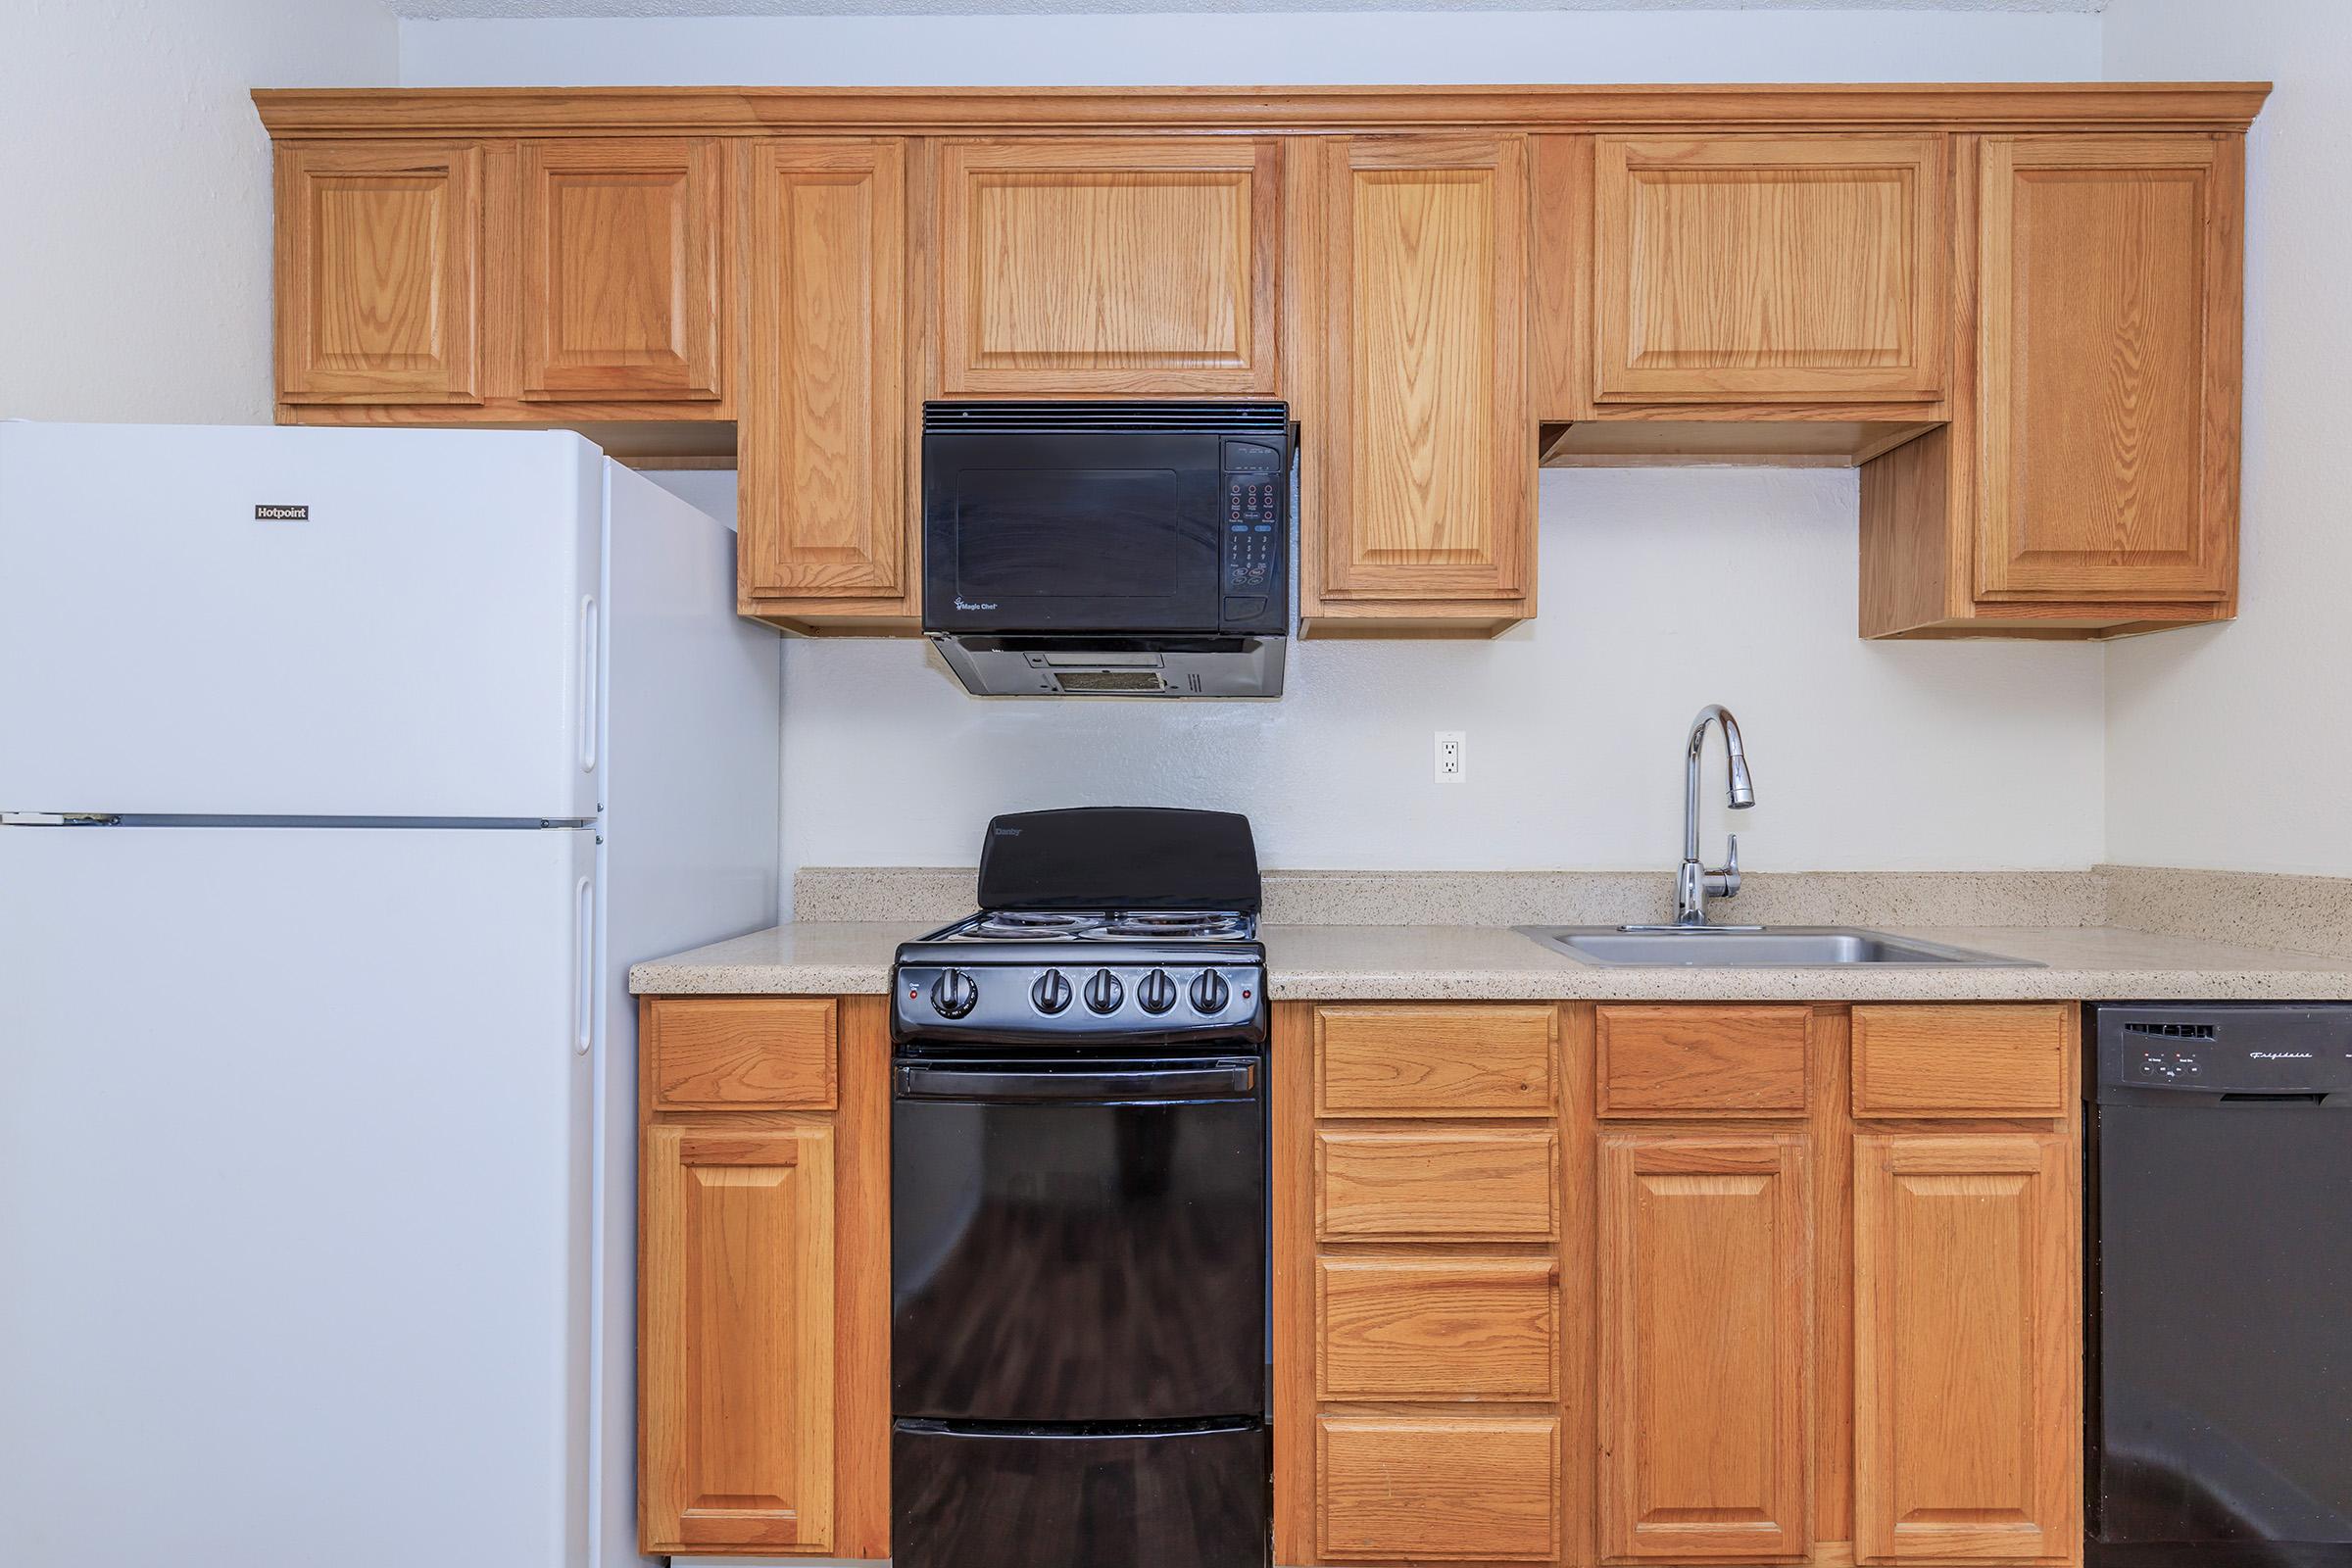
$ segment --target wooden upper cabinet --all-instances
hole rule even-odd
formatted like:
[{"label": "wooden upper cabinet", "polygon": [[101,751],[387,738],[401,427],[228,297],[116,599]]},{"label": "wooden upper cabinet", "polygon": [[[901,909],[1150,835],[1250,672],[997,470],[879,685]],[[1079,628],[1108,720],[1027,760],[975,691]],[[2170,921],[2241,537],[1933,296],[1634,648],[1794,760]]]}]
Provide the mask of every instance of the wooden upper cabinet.
[{"label": "wooden upper cabinet", "polygon": [[1688,138],[1602,136],[1594,138],[1595,330],[1593,396],[1599,402],[1933,401],[1941,394],[1948,325],[1945,261],[1948,203],[1943,137],[1813,136]]},{"label": "wooden upper cabinet", "polygon": [[1801,1556],[1808,1550],[1806,1479],[1809,1221],[1804,1139],[1796,1134],[1715,1136],[1642,1135],[1604,1137],[1599,1152],[1597,1286],[1601,1552],[1607,1558],[1759,1561]]},{"label": "wooden upper cabinet", "polygon": [[2236,138],[2180,135],[1986,137],[1981,154],[1980,308],[1982,518],[1976,557],[1977,589],[1984,599],[2223,599],[2234,585],[2239,400],[2239,145]]},{"label": "wooden upper cabinet", "polygon": [[281,145],[275,156],[277,380],[279,400],[292,404],[466,404],[479,401],[483,154],[475,143]]},{"label": "wooden upper cabinet", "polygon": [[1855,1560],[1861,1564],[1967,1559],[2068,1561],[2080,1551],[2081,1344],[2076,1161],[2080,1155],[2071,1135],[1864,1135],[1854,1139]]},{"label": "wooden upper cabinet", "polygon": [[1341,622],[1351,615],[1492,632],[1532,612],[1535,547],[1534,440],[1527,377],[1528,166],[1526,137],[1507,135],[1335,138],[1324,144],[1325,311],[1315,351],[1325,368],[1324,405],[1306,438],[1319,449],[1319,505],[1310,513],[1321,539],[1305,613]]},{"label": "wooden upper cabinet", "polygon": [[1271,394],[1276,388],[1274,316],[1281,154],[1277,141],[1162,135],[1149,138],[949,141],[939,149],[936,182],[941,392],[951,396]]},{"label": "wooden upper cabinet", "polygon": [[526,142],[519,148],[520,395],[526,399],[715,400],[721,395],[727,268],[725,150],[714,138],[671,138]]},{"label": "wooden upper cabinet", "polygon": [[651,1553],[755,1548],[822,1552],[832,1545],[836,1437],[834,1427],[834,1130],[822,1125],[726,1131],[662,1124],[646,1129],[641,1215],[641,1546]]},{"label": "wooden upper cabinet", "polygon": [[897,139],[761,141],[750,150],[749,381],[743,396],[747,436],[740,457],[740,591],[747,612],[787,615],[803,611],[913,614],[906,544],[906,443],[912,411],[906,397],[906,145]]}]

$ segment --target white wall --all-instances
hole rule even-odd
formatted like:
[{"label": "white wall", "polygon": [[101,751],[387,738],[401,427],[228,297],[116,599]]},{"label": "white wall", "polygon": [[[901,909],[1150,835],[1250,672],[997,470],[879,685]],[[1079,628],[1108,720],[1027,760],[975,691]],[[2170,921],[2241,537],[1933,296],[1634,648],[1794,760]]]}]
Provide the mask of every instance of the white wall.
[{"label": "white wall", "polygon": [[6,220],[0,222],[0,417],[167,421],[267,421],[271,415],[270,196],[269,140],[246,95],[256,85],[382,85],[396,78],[399,31],[381,0],[7,0],[0,8],[0,143],[7,153]]},{"label": "white wall", "polygon": [[2338,0],[2116,0],[2106,20],[2106,74],[2116,77],[2273,78],[2278,87],[2250,138],[2241,617],[2232,624],[2119,643],[2110,653],[2108,809],[2109,856],[2122,862],[2352,875],[2352,449],[2344,425],[2352,411],[2352,294],[2345,281],[2352,232],[2343,163],[2352,141],[2352,9]]},{"label": "white wall", "polygon": [[[1249,811],[1269,865],[1464,868],[1616,867],[1669,864],[1679,850],[1684,727],[1702,703],[1724,701],[1742,720],[1760,804],[1734,819],[1721,810],[1720,754],[1709,752],[1708,853],[1728,827],[1741,832],[1744,863],[1756,869],[2048,867],[2091,864],[2101,850],[2101,652],[2091,645],[1867,643],[1855,637],[1856,496],[1852,472],[1728,470],[1548,471],[1542,484],[1541,616],[1490,643],[1303,641],[1293,648],[1288,693],[1276,703],[971,700],[919,642],[794,640],[785,649],[785,870],[807,864],[970,864],[990,813],[1072,804],[1193,805]],[[1459,786],[1433,783],[1432,732],[1467,732],[1469,775]],[[725,474],[656,475],[723,516],[734,500]]]},{"label": "white wall", "polygon": [[[1249,810],[1268,864],[1298,867],[1613,867],[1664,865],[1678,853],[1683,731],[1703,702],[1727,702],[1746,727],[1762,804],[1733,820],[1709,806],[1710,854],[1733,824],[1754,868],[2082,866],[2102,855],[2102,651],[2085,645],[1864,643],[1855,636],[1856,483],[1851,472],[1583,470],[1544,476],[1540,619],[1490,644],[1303,642],[1294,648],[1288,695],[1271,705],[969,700],[918,643],[794,641],[786,655],[785,864],[970,864],[985,817],[999,810],[1086,803],[1192,804]],[[2086,78],[2098,74],[2096,16],[1729,11],[1248,17],[875,18],[403,24],[403,81],[420,86],[478,83],[1603,80]],[[1442,788],[1431,780],[1432,731],[1468,732],[1469,781]],[[703,504],[724,507],[723,484],[679,476]]]},{"label": "white wall", "polygon": [[1379,12],[1359,14],[963,16],[412,21],[402,24],[402,80],[409,85],[784,84],[860,85],[1481,82],[1606,82],[2087,79],[2099,74],[2098,16],[1982,12],[1872,11]]}]

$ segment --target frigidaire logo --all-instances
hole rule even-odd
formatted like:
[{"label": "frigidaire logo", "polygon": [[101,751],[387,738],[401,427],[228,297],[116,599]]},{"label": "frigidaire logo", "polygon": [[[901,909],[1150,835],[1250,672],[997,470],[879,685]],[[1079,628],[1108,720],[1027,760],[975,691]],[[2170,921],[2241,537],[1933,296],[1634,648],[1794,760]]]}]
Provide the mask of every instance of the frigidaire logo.
[{"label": "frigidaire logo", "polygon": [[2307,1060],[2314,1059],[2314,1054],[2307,1052],[2249,1052],[2249,1059],[2260,1060]]},{"label": "frigidaire logo", "polygon": [[255,520],[309,520],[309,509],[307,505],[270,505],[257,504],[254,509]]}]

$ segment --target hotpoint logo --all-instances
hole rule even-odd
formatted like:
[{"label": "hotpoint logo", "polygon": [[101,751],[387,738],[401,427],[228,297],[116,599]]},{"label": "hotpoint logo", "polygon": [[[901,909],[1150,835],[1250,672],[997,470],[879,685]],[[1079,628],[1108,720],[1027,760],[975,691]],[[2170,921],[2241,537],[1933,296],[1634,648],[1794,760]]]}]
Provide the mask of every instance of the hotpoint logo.
[{"label": "hotpoint logo", "polygon": [[309,521],[309,509],[307,505],[280,505],[257,504],[254,508],[254,520],[276,520]]}]

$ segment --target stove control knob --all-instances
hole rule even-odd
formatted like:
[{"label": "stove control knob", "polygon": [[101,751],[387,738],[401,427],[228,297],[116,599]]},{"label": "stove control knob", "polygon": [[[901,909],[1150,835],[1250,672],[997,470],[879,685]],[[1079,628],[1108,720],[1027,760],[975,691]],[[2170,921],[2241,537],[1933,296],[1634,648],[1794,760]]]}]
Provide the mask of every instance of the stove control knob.
[{"label": "stove control knob", "polygon": [[977,985],[971,976],[961,970],[950,969],[943,972],[931,988],[930,999],[935,1011],[948,1019],[961,1018],[972,1011],[978,1001]]},{"label": "stove control knob", "polygon": [[1058,969],[1049,969],[1035,981],[1031,993],[1033,1004],[1039,1012],[1048,1015],[1055,1015],[1067,1008],[1073,999],[1073,990],[1069,982]]},{"label": "stove control knob", "polygon": [[1230,997],[1230,986],[1222,975],[1213,970],[1204,970],[1195,980],[1190,990],[1191,1003],[1196,1010],[1204,1014],[1213,1014],[1224,1010]]},{"label": "stove control knob", "polygon": [[1146,1012],[1156,1015],[1167,1012],[1175,1004],[1178,994],[1176,983],[1162,970],[1154,969],[1138,983],[1138,1002]]},{"label": "stove control knob", "polygon": [[1124,998],[1124,987],[1117,977],[1106,969],[1099,969],[1089,980],[1085,988],[1085,999],[1088,1008],[1098,1014],[1108,1014],[1119,1007]]}]

